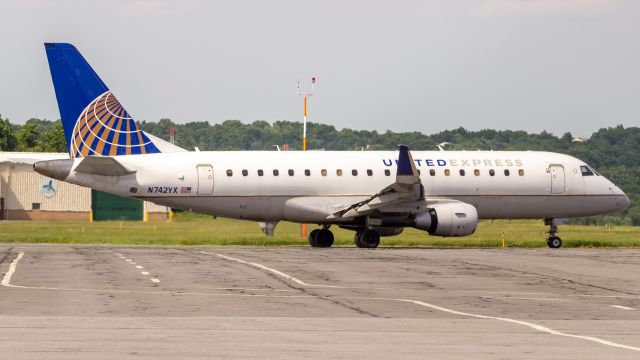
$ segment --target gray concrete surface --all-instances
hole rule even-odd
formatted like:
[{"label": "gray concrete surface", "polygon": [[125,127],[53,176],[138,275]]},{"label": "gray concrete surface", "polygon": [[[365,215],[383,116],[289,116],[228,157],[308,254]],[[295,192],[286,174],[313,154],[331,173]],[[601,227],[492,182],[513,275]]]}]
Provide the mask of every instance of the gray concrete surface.
[{"label": "gray concrete surface", "polygon": [[22,359],[208,358],[279,359],[428,359],[640,359],[640,250],[610,249],[461,250],[457,249],[376,249],[335,248],[133,247],[66,245],[2,245],[0,254],[0,346],[1,358]]}]

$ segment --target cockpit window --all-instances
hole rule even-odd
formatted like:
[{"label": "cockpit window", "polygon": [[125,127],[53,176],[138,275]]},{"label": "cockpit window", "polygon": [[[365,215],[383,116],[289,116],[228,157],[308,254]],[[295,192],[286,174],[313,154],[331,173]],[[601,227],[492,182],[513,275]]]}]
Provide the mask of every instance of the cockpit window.
[{"label": "cockpit window", "polygon": [[595,175],[593,171],[588,166],[584,165],[583,164],[580,168],[582,176],[593,176]]}]

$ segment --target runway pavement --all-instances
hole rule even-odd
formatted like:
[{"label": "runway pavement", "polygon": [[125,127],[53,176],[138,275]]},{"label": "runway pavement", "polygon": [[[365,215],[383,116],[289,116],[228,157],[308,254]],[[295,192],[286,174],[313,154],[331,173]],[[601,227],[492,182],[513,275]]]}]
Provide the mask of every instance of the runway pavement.
[{"label": "runway pavement", "polygon": [[640,359],[640,250],[620,249],[382,249],[370,250],[351,248],[316,249],[300,247],[264,248],[230,247],[130,247],[69,245],[4,245],[0,246],[0,355],[13,359],[73,358],[109,359],[132,358],[355,359]]}]

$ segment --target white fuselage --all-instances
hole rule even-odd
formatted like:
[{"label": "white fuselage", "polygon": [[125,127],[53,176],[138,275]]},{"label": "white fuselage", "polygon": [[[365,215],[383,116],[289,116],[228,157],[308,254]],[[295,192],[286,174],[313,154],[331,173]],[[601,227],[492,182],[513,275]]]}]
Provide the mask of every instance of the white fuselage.
[{"label": "white fuselage", "polygon": [[[326,218],[334,211],[369,197],[395,181],[397,152],[393,151],[226,151],[222,152],[183,152],[120,156],[114,157],[124,166],[137,172],[130,175],[116,177],[84,174],[72,171],[66,180],[78,184],[126,196],[148,200],[163,205],[225,217],[269,221],[285,220],[297,222],[332,223]],[[461,201],[476,206],[479,217],[484,219],[549,218],[581,217],[605,213],[621,209],[628,205],[628,199],[620,189],[604,177],[597,174],[585,176],[580,169],[585,163],[571,156],[546,152],[461,151],[411,151],[424,186],[427,203],[446,198]],[[76,158],[76,166],[82,160]]]}]

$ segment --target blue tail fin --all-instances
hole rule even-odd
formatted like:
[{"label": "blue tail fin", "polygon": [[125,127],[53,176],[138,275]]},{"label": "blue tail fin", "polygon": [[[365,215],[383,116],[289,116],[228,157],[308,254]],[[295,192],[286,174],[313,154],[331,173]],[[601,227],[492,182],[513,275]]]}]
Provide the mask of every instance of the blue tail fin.
[{"label": "blue tail fin", "polygon": [[73,45],[64,43],[45,43],[45,47],[69,153],[72,158],[90,156],[107,156],[154,153],[160,152],[156,146],[138,127],[134,120],[123,107],[87,62]]}]

